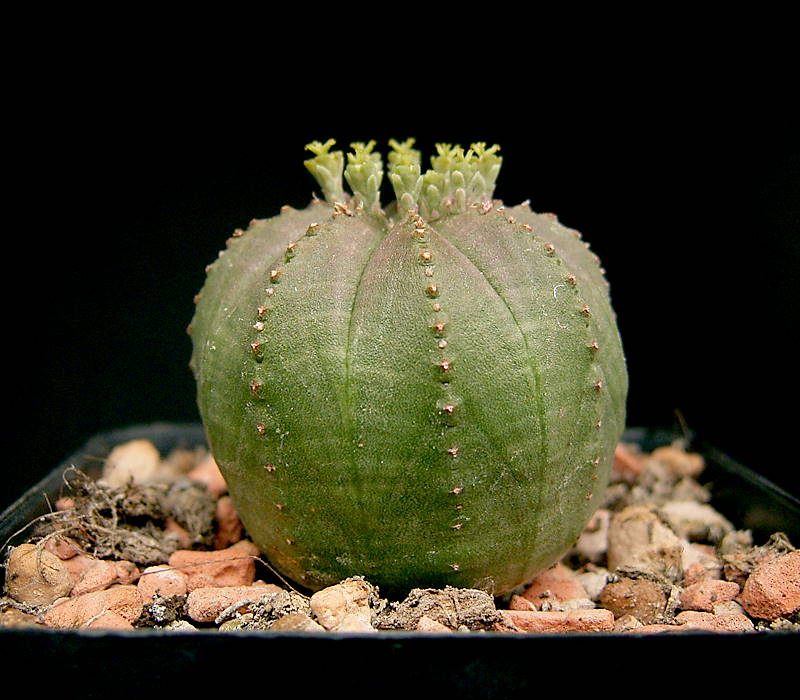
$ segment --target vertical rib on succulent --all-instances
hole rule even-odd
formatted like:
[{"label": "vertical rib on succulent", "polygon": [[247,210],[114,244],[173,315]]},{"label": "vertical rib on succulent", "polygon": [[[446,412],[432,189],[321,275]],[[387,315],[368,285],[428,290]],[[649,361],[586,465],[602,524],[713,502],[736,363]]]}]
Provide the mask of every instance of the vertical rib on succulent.
[{"label": "vertical rib on succulent", "polygon": [[198,384],[198,403],[209,441],[248,533],[280,573],[313,590],[354,575],[364,575],[390,596],[414,587],[491,585],[495,594],[511,590],[554,562],[574,541],[602,496],[624,419],[627,382],[624,357],[603,271],[578,234],[524,203],[511,208],[492,198],[502,161],[498,146],[438,144],[426,171],[413,139],[388,141],[386,174],[396,202],[381,205],[384,164],[374,141],[353,143],[346,156],[331,139],[306,145],[313,156],[304,163],[323,191],[306,209],[282,208],[278,216],[251,222],[247,232],[229,237],[225,253],[211,267],[192,319],[192,367]]}]

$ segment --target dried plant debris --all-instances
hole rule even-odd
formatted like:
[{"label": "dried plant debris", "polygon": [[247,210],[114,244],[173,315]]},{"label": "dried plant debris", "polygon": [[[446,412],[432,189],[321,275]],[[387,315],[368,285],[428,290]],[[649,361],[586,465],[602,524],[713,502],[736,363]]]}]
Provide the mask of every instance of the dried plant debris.
[{"label": "dried plant debris", "polygon": [[229,606],[216,618],[215,623],[225,630],[263,630],[270,629],[280,619],[291,615],[296,622],[301,616],[311,620],[311,609],[308,597],[291,590],[267,593],[254,601],[244,599]]},{"label": "dried plant debris", "polygon": [[82,549],[96,557],[104,559],[114,558],[129,561],[141,566],[163,563],[182,543],[182,538],[188,538],[192,545],[210,546],[213,541],[213,529],[216,502],[203,485],[184,477],[171,483],[156,483],[138,484],[130,481],[120,486],[112,486],[102,481],[96,481],[77,469],[72,469],[64,478],[71,493],[68,503],[70,507],[57,511],[42,519],[34,528],[33,536],[43,538],[57,534],[71,539]]},{"label": "dried plant debris", "polygon": [[379,629],[394,630],[416,630],[422,618],[434,621],[452,631],[490,630],[503,619],[496,608],[494,599],[483,591],[472,589],[460,589],[447,586],[443,589],[413,589],[403,601],[390,604],[377,618],[376,625]]},{"label": "dried plant debris", "polygon": [[709,488],[701,482],[703,458],[677,443],[644,454],[636,445],[619,444],[607,496],[570,552],[559,562],[510,594],[497,598],[483,589],[413,589],[403,600],[389,601],[368,581],[357,575],[308,596],[273,574],[242,527],[212,456],[206,450],[176,450],[162,458],[150,443],[138,439],[114,449],[97,480],[72,467],[64,474],[65,492],[54,511],[29,524],[28,541],[6,552],[4,597],[0,598],[0,627],[38,626],[127,630],[152,629],[185,634],[198,630],[315,634],[376,632],[566,634],[574,633],[659,634],[693,631],[736,632],[800,632],[800,553],[782,533],[775,533],[766,543],[754,544],[751,532],[739,529],[714,509]]},{"label": "dried plant debris", "polygon": [[135,627],[144,627],[163,628],[184,619],[187,615],[186,595],[178,595],[165,597],[155,593],[150,602],[144,603],[142,613],[135,623]]}]

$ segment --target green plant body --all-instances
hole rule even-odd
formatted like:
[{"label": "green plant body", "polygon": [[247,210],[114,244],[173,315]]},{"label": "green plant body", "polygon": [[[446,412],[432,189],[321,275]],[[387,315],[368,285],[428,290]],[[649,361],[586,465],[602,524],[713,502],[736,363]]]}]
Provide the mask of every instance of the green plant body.
[{"label": "green plant body", "polygon": [[523,203],[509,208],[492,196],[501,161],[498,147],[438,145],[430,170],[423,172],[412,140],[391,143],[387,171],[397,199],[384,209],[379,199],[384,167],[373,143],[353,145],[347,157],[330,142],[308,144],[313,157],[305,162],[324,194],[301,210],[284,207],[280,214],[235,232],[208,272],[190,328],[199,407],[210,445],[247,532],[278,571],[311,591],[361,574],[390,596],[417,587],[480,587],[501,595],[530,579],[569,550],[603,497],[616,445],[624,427],[628,375],[603,269],[578,233]]}]

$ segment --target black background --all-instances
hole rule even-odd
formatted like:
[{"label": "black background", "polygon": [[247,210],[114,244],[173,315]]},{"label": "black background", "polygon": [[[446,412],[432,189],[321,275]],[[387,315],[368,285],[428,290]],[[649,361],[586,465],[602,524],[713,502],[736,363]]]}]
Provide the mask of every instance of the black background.
[{"label": "black background", "polygon": [[161,79],[156,91],[148,81],[72,80],[66,72],[44,92],[17,103],[18,128],[8,133],[7,148],[18,151],[10,200],[15,213],[6,232],[7,363],[5,402],[14,417],[6,425],[7,445],[0,506],[6,505],[97,432],[136,423],[197,420],[186,330],[205,270],[235,228],[276,213],[280,205],[305,206],[316,186],[302,164],[307,141],[335,137],[340,145],[375,138],[385,153],[387,139],[414,136],[428,158],[436,141],[500,143],[504,163],[495,193],[511,205],[530,198],[534,210],[555,212],[564,224],[579,229],[604,262],[630,368],[629,425],[676,425],[678,413],[691,429],[794,494],[800,494],[796,449],[798,385],[797,300],[800,224],[800,146],[797,135],[797,111],[787,99],[788,84],[725,82],[688,73],[607,84],[598,76],[590,93],[577,89],[556,94],[535,83],[449,86],[458,99],[427,99],[403,88],[382,102],[361,99],[355,86],[323,79],[291,96],[267,81],[232,97],[211,81],[205,86]]}]

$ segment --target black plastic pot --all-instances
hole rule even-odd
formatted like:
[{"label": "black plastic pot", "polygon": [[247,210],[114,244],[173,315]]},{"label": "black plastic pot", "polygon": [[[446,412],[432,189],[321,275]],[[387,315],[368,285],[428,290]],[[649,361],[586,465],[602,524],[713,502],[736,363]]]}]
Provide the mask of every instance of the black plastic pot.
[{"label": "black plastic pot", "polygon": [[[161,682],[180,677],[189,687],[209,691],[215,686],[227,692],[266,692],[277,679],[305,697],[311,691],[330,693],[335,688],[372,690],[377,698],[388,690],[445,691],[453,697],[506,698],[541,691],[543,681],[564,681],[571,668],[585,664],[607,679],[618,673],[627,682],[666,672],[653,666],[661,653],[673,666],[695,658],[735,659],[745,656],[749,665],[771,663],[797,645],[799,634],[788,632],[727,633],[685,632],[678,635],[599,634],[552,635],[487,633],[440,635],[380,631],[374,634],[201,631],[177,634],[153,630],[121,631],[0,628],[0,651],[7,668],[18,669],[27,665],[79,680],[83,698],[109,694],[109,682],[117,689],[138,689],[130,695],[155,691]],[[784,532],[795,545],[800,541],[800,501],[701,440],[692,439],[690,448],[704,455],[707,465],[702,481],[711,484],[714,506],[740,529],[750,529],[759,545],[775,532]],[[103,459],[115,445],[136,438],[150,439],[163,454],[178,446],[189,447],[205,443],[200,424],[152,424],[100,434],[23,495],[3,513],[0,522],[0,546],[19,544],[26,538],[26,525],[45,512],[64,490],[63,471],[72,464],[90,475],[99,473]],[[668,430],[633,428],[623,438],[649,451],[676,437]]]}]

